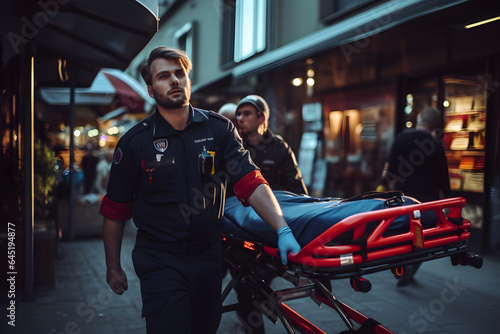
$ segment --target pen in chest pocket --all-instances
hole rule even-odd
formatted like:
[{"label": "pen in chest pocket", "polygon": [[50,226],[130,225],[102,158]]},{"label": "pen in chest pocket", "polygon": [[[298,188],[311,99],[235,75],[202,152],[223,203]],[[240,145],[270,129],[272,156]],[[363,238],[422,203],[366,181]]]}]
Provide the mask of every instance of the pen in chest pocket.
[{"label": "pen in chest pocket", "polygon": [[157,168],[165,167],[167,165],[171,165],[175,164],[175,158],[173,157],[165,157],[161,154],[157,154],[156,157],[156,161],[145,162],[143,159],[141,162],[141,166],[142,170],[148,173],[149,186],[150,185],[152,185],[153,173],[153,172],[158,171]]}]

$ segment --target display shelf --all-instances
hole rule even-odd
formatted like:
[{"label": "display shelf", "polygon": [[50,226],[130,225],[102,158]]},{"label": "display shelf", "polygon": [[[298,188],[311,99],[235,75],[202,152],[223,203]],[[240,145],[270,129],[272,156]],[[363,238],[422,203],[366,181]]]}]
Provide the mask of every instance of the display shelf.
[{"label": "display shelf", "polygon": [[445,97],[446,102],[444,111],[445,121],[443,140],[446,152],[450,177],[451,190],[469,193],[482,193],[484,188],[485,144],[486,96],[484,87],[478,84],[475,75],[461,77],[450,77],[444,79]]},{"label": "display shelf", "polygon": [[453,116],[468,115],[475,114],[486,113],[486,111],[483,107],[482,109],[467,110],[451,111],[449,110],[445,111],[445,116]]}]

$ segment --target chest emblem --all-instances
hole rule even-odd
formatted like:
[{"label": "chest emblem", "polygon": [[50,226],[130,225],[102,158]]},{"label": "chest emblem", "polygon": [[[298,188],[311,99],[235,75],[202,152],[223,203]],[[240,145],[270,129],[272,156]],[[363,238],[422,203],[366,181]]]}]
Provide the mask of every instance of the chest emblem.
[{"label": "chest emblem", "polygon": [[168,142],[166,138],[161,138],[163,139],[158,139],[153,142],[154,143],[154,147],[160,152],[165,152],[168,146]]}]

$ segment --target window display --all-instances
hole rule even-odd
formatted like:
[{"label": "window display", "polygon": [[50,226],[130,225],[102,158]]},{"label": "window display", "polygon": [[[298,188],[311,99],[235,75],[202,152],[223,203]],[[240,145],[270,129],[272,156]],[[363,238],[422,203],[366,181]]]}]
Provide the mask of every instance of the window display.
[{"label": "window display", "polygon": [[443,78],[445,93],[445,99],[443,103],[445,113],[444,142],[449,166],[451,189],[457,191],[484,192],[485,136],[486,102],[485,88],[478,79],[478,74],[460,77],[449,77]]}]

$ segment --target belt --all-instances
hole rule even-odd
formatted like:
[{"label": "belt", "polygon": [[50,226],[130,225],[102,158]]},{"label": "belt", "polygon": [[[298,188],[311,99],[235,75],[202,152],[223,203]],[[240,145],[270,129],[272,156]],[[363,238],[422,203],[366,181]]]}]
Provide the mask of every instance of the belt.
[{"label": "belt", "polygon": [[214,245],[220,240],[220,235],[217,233],[208,238],[194,241],[178,242],[167,242],[158,240],[154,240],[145,236],[141,231],[138,231],[136,241],[136,247],[149,248],[158,250],[163,251],[174,254],[199,255],[203,253],[209,249]]}]

